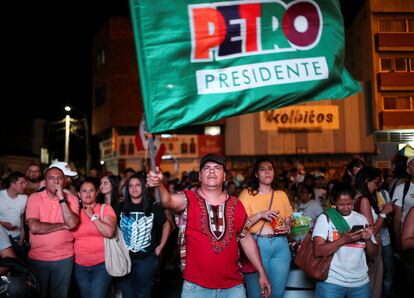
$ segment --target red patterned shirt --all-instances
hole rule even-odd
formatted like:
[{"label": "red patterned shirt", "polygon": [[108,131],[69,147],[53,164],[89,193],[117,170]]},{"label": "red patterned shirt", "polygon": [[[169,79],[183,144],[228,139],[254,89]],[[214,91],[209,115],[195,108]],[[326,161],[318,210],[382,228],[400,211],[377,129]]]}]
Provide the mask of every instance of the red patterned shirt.
[{"label": "red patterned shirt", "polygon": [[237,198],[230,196],[222,204],[215,206],[208,204],[202,196],[198,192],[190,191],[185,191],[187,202],[187,224],[185,232],[186,240],[186,264],[183,275],[184,279],[206,288],[211,288],[215,289],[224,288],[230,288],[243,283],[243,277],[240,271],[238,244],[238,237],[245,232],[248,225],[247,215],[243,206]]}]

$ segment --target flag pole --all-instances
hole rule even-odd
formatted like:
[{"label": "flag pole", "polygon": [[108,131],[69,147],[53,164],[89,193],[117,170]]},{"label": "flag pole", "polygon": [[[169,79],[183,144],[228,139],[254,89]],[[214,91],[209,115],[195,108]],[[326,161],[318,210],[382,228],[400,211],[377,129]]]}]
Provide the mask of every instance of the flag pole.
[{"label": "flag pole", "polygon": [[[156,171],[155,155],[154,146],[154,141],[153,143],[154,138],[152,134],[148,134],[148,136],[150,156],[151,167],[154,172]],[[160,201],[160,192],[158,187],[157,186],[154,190],[155,199],[158,204]],[[162,181],[161,182],[162,184]]]}]

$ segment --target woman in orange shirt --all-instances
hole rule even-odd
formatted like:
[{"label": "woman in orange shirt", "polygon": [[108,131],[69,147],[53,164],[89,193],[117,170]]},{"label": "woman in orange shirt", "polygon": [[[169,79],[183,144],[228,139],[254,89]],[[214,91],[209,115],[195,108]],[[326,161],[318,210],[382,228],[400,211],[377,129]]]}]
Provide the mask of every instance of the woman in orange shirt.
[{"label": "woman in orange shirt", "polygon": [[80,212],[80,223],[73,233],[75,240],[74,244],[75,260],[74,275],[79,288],[81,298],[105,298],[111,279],[105,268],[104,245],[104,238],[113,238],[116,227],[116,216],[114,211],[110,205],[105,205],[101,217],[101,204],[96,202],[97,194],[97,187],[94,183],[94,180],[86,178],[79,186],[79,196],[82,202],[82,208]]},{"label": "woman in orange shirt", "polygon": [[[253,173],[249,187],[245,189],[240,193],[239,198],[245,208],[251,224],[251,232],[257,241],[265,271],[271,282],[272,288],[272,292],[271,297],[283,297],[289,273],[291,260],[291,255],[287,237],[289,229],[291,216],[293,212],[288,197],[284,191],[276,190],[275,173],[275,168],[273,162],[269,159],[264,157],[259,159],[255,164],[253,168]],[[248,297],[261,297],[261,293],[258,280],[258,272],[245,274],[245,279]]]}]

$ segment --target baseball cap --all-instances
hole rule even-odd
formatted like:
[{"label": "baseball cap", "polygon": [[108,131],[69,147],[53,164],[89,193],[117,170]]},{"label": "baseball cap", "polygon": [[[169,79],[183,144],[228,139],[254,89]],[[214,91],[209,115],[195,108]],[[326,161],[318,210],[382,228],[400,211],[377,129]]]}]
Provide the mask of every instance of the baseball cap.
[{"label": "baseball cap", "polygon": [[317,171],[314,175],[314,176],[316,179],[321,178],[325,178],[325,174],[323,172],[319,171]]},{"label": "baseball cap", "polygon": [[63,172],[65,176],[74,177],[78,175],[78,173],[74,171],[71,170],[67,162],[57,161],[49,166],[48,169],[54,168],[58,168],[59,169]]},{"label": "baseball cap", "polygon": [[407,161],[407,166],[414,160],[414,156],[410,157]]},{"label": "baseball cap", "polygon": [[225,169],[224,158],[215,154],[210,153],[202,157],[200,163],[200,170],[204,165],[205,163],[209,162],[213,162],[223,166]]}]

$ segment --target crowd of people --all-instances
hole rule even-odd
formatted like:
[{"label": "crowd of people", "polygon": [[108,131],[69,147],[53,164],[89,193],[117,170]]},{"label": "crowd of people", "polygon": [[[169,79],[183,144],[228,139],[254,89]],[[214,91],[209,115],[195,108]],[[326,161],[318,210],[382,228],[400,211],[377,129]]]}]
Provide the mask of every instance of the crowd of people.
[{"label": "crowd of people", "polygon": [[[242,175],[233,169],[226,169],[225,158],[210,153],[200,160],[199,170],[190,172],[179,179],[157,168],[147,172],[126,168],[120,176],[92,169],[85,178],[70,168],[67,162],[55,162],[42,171],[39,164],[29,164],[26,173],[12,172],[5,179],[0,194],[0,257],[18,259],[33,271],[40,285],[39,297],[68,297],[74,283],[81,298],[130,297],[152,297],[161,266],[181,266],[183,283],[177,286],[182,288],[181,297],[284,297],[290,272],[295,265],[292,261],[298,247],[292,246],[295,216],[306,216],[310,218],[308,227],[313,233],[313,245],[317,256],[333,256],[327,280],[315,282],[314,297],[402,297],[414,278],[414,157],[395,156],[392,170],[384,171],[368,165],[361,159],[350,160],[341,178],[327,180],[327,169],[319,168],[307,173],[304,168],[296,169],[290,173],[278,170],[271,157],[261,157]],[[113,238],[118,226],[123,236],[124,244],[129,251],[132,265],[129,275],[114,278],[108,273],[105,266],[104,238]],[[10,268],[0,267],[1,274],[11,274]],[[159,199],[155,194],[155,188],[159,189]]]}]

